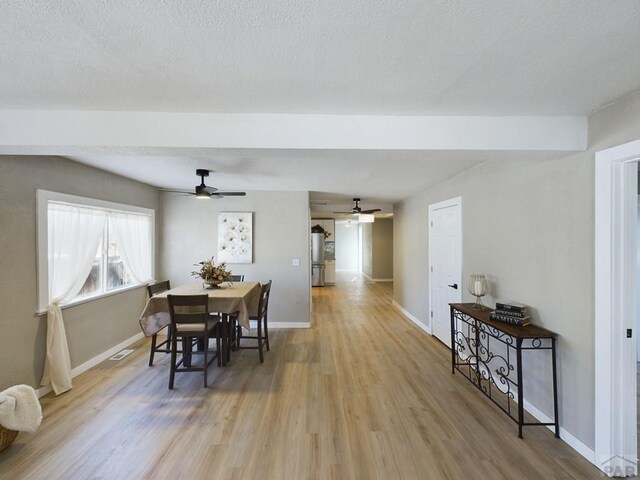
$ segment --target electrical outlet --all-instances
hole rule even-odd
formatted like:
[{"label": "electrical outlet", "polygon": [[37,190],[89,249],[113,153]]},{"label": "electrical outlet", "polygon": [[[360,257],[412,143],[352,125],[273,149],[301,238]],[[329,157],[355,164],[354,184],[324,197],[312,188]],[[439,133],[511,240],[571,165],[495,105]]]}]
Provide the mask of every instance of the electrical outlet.
[{"label": "electrical outlet", "polygon": [[298,258],[293,258],[292,261],[292,266],[300,267],[300,259]]}]

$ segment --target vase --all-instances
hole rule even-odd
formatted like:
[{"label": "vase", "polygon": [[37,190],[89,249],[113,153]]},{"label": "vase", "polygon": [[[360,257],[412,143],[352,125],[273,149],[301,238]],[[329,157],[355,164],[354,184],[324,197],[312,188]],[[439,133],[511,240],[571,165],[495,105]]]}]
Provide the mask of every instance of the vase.
[{"label": "vase", "polygon": [[206,281],[204,282],[205,286],[204,289],[215,289],[220,288],[221,281],[217,281],[211,282]]}]

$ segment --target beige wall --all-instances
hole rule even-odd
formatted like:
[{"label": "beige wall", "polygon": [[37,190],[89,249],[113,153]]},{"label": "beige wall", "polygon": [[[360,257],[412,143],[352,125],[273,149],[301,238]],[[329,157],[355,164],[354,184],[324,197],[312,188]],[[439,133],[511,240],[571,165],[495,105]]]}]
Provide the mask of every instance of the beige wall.
[{"label": "beige wall", "polygon": [[[0,273],[0,380],[0,390],[19,383],[38,387],[44,363],[46,328],[46,316],[36,316],[36,188],[156,209],[159,205],[159,194],[152,187],[58,157],[0,156]],[[63,310],[73,368],[140,332],[138,318],[146,300],[144,287]],[[161,221],[157,211],[156,222],[158,229]]]},{"label": "beige wall", "polygon": [[381,280],[388,280],[393,279],[393,219],[376,219],[374,223],[364,223],[360,224],[361,228],[362,242],[362,272],[372,279]]},{"label": "beige wall", "polygon": [[361,246],[362,250],[361,253],[361,257],[362,265],[361,263],[362,272],[372,278],[373,276],[373,241],[372,224],[368,223],[359,224],[361,239],[362,237]]},{"label": "beige wall", "polygon": [[393,219],[387,218],[385,219],[376,219],[372,226],[373,248],[373,252],[372,256],[373,260],[373,278],[386,280],[393,279]]},{"label": "beige wall", "polygon": [[[310,322],[310,251],[309,200],[307,192],[269,192],[251,191],[244,197],[230,197],[209,201],[196,200],[192,197],[169,194],[162,194],[164,223],[161,253],[161,276],[176,284],[194,280],[189,273],[194,269],[193,264],[217,254],[217,221],[219,212],[253,212],[254,264],[230,265],[233,274],[245,274],[245,280],[265,282],[273,279],[269,310],[269,322]],[[300,267],[292,266],[292,258],[300,258]]]},{"label": "beige wall", "polygon": [[[488,161],[394,206],[395,220],[395,300],[418,319],[426,323],[428,307],[425,292],[428,281],[427,263],[428,241],[426,224],[429,204],[458,196],[462,196],[463,238],[463,289],[465,302],[472,300],[466,292],[466,282],[471,272],[487,273],[490,283],[490,295],[486,303],[491,305],[496,298],[518,300],[533,307],[534,322],[559,333],[559,385],[561,426],[590,448],[594,447],[594,157],[596,151],[640,138],[640,93],[635,93],[589,117],[589,150],[548,161],[521,161],[515,152],[511,161]],[[525,398],[549,416],[552,412],[547,359],[531,360],[525,372]]]}]

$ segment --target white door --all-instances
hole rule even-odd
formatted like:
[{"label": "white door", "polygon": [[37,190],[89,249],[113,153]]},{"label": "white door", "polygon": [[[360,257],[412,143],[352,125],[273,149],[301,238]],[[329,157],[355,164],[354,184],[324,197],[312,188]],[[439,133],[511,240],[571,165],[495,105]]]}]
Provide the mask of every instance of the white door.
[{"label": "white door", "polygon": [[432,334],[451,348],[450,308],[449,303],[461,303],[462,295],[461,269],[462,262],[461,197],[435,204],[429,206],[429,308]]}]

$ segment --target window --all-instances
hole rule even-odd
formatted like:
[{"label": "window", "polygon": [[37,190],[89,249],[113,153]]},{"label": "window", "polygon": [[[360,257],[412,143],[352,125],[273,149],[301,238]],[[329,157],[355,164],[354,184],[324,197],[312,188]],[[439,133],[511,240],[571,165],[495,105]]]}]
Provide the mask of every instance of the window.
[{"label": "window", "polygon": [[154,210],[39,190],[38,195],[38,311],[43,312],[51,302],[64,306],[95,299],[147,283],[153,278],[154,233]]},{"label": "window", "polygon": [[[108,220],[100,242],[90,271],[79,293],[76,295],[75,299],[80,299],[119,289],[133,284],[134,282],[128,268],[120,255],[116,238],[113,232],[113,225]],[[48,205],[51,209],[52,202]]]}]

